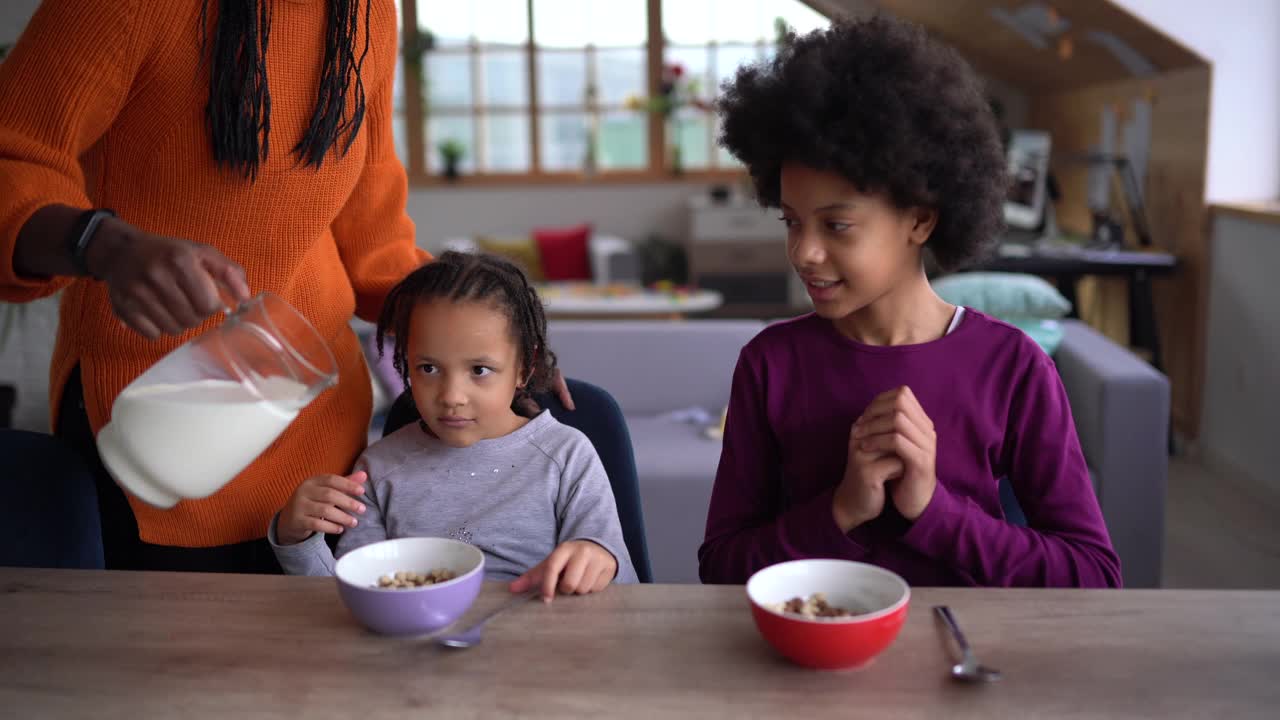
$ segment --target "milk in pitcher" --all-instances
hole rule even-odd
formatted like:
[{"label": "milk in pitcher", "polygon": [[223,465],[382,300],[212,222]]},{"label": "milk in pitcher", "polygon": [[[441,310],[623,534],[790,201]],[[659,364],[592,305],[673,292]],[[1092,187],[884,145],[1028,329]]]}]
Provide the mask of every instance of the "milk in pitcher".
[{"label": "milk in pitcher", "polygon": [[208,379],[179,384],[157,384],[126,388],[114,402],[111,420],[100,432],[96,441],[105,467],[122,487],[154,507],[170,508],[183,498],[199,498],[211,495],[247,467],[298,416],[299,402],[307,387],[286,377],[271,377],[258,381],[259,396],[239,381]]}]

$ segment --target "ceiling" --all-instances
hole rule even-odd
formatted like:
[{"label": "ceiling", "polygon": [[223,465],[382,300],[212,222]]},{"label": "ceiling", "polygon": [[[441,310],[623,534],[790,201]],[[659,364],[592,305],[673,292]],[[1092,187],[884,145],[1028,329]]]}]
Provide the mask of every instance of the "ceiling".
[{"label": "ceiling", "polygon": [[879,11],[921,24],[936,36],[957,48],[982,74],[1000,79],[1028,93],[1049,93],[1114,82],[1209,64],[1203,58],[1108,0],[1063,0],[1057,3],[1014,0],[807,0],[809,4],[829,15],[863,16]]}]

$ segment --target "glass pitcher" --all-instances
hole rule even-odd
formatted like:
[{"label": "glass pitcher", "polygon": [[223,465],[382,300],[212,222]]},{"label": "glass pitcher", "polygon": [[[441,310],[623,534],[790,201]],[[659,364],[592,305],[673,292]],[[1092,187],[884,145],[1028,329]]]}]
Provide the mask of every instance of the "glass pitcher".
[{"label": "glass pitcher", "polygon": [[297,310],[275,294],[261,293],[229,314],[225,322],[172,351],[126,387],[114,401],[110,422],[100,430],[96,442],[103,463],[116,482],[135,496],[158,508],[170,508],[180,500],[208,497],[233,479],[279,436],[303,408],[338,380],[334,356],[318,332]]}]

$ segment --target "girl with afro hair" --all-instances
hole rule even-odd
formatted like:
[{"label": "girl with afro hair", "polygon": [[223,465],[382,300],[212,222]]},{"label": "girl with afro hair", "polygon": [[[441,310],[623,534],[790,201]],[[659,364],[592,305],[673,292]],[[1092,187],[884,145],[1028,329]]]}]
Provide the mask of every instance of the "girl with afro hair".
[{"label": "girl with afro hair", "polygon": [[[1001,141],[980,81],[958,54],[911,25],[878,16],[864,21],[843,21],[786,42],[773,60],[744,67],[723,87],[721,143],[747,166],[761,205],[778,209],[786,229],[788,257],[812,298],[814,313],[767,327],[742,350],[734,375],[722,451],[699,561],[703,582],[742,583],[762,567],[792,559],[822,557],[870,562],[892,570],[914,585],[1119,587],[1121,575],[1083,457],[1064,389],[1051,359],[1021,331],[975,310],[949,305],[932,290],[925,271],[926,250],[941,269],[950,270],[980,258],[999,236],[1007,183]],[[1026,527],[1006,520],[998,486],[1006,477],[1027,517]]]}]

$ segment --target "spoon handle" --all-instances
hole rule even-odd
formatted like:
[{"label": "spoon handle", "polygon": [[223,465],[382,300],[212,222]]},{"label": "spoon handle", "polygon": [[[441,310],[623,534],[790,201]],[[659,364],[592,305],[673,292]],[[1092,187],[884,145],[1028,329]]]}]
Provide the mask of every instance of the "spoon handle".
[{"label": "spoon handle", "polygon": [[966,656],[970,654],[971,650],[967,640],[954,618],[953,614],[948,606],[934,606],[934,611],[943,621],[952,635],[960,651]]},{"label": "spoon handle", "polygon": [[476,630],[480,628],[491,619],[497,615],[513,607],[537,596],[537,590],[530,590],[515,596],[493,609],[489,611],[476,620],[464,633]]}]

